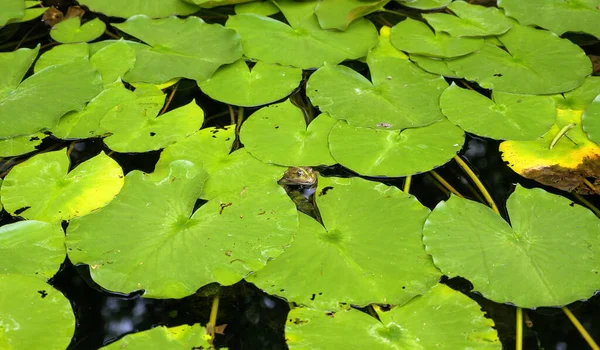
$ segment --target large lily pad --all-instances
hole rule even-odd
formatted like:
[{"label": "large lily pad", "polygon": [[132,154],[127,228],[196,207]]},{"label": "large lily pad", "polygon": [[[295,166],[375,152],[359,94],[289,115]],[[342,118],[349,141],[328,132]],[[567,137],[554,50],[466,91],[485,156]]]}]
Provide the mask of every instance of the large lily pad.
[{"label": "large lily pad", "polygon": [[80,0],[79,3],[88,7],[91,11],[103,13],[108,16],[127,18],[141,14],[155,18],[177,15],[188,15],[197,11],[200,8],[182,0],[130,0],[126,1],[118,0]]},{"label": "large lily pad", "polygon": [[0,53],[0,99],[4,96],[8,94],[17,87],[27,72],[29,68],[35,59],[39,51],[39,46],[33,49],[21,49],[11,52],[6,52]]},{"label": "large lily pad", "polygon": [[505,34],[512,26],[512,21],[505,16],[501,11],[494,7],[486,7],[478,5],[473,5],[464,1],[454,1],[448,5],[448,9],[452,11],[456,16],[443,13],[438,13],[424,14],[423,18],[434,28],[436,32],[445,32],[454,37],[472,36],[489,36]]},{"label": "large lily pad", "polygon": [[521,94],[548,94],[564,92],[575,88],[582,84],[585,77],[591,73],[591,62],[582,49],[568,40],[559,38],[553,33],[515,24],[512,29],[498,38],[504,45],[506,50],[489,43],[485,44],[481,50],[472,54],[447,61],[449,68],[469,80],[474,80],[484,88],[500,91]]},{"label": "large lily pad", "polygon": [[443,32],[433,32],[425,23],[408,18],[392,27],[391,41],[394,46],[400,50],[415,54],[446,58],[461,56],[478,50],[484,45],[484,40],[477,38],[460,38],[452,37],[448,34]]},{"label": "large lily pad", "polygon": [[258,1],[254,1],[247,3],[236,4],[234,9],[236,14],[248,13],[252,13],[264,16],[270,16],[279,12],[279,8],[275,5],[269,0],[262,0]]},{"label": "large lily pad", "polygon": [[443,112],[453,124],[460,126],[464,130],[482,136],[497,139],[524,140],[533,140],[545,134],[554,124],[556,113],[554,101],[550,96],[519,95],[494,91],[491,100],[473,90],[462,89],[453,84],[445,90],[440,99],[440,106]]},{"label": "large lily pad", "polygon": [[[300,228],[291,246],[279,257],[262,270],[246,279],[269,293],[284,297],[290,301],[325,310],[336,310],[341,302],[363,306],[372,303],[403,304],[415,296],[426,293],[439,279],[441,275],[424,251],[421,239],[422,225],[429,211],[419,203],[417,199],[393,187],[360,179],[319,178],[317,204],[323,220],[324,227],[308,216],[300,214]],[[394,214],[399,212],[406,214],[400,217]],[[369,210],[369,215],[362,214]]]},{"label": "large lily pad", "polygon": [[336,163],[330,155],[327,141],[328,133],[337,121],[322,113],[307,126],[303,112],[288,100],[285,102],[265,107],[251,115],[245,122],[240,132],[240,139],[250,154],[264,162],[290,166],[307,165],[332,165]]},{"label": "large lily pad", "polygon": [[15,274],[0,274],[0,309],[2,313],[0,317],[0,348],[5,349],[66,349],[71,341],[75,326],[75,318],[69,300],[58,291],[38,278]]},{"label": "large lily pad", "polygon": [[382,9],[390,0],[326,0],[319,0],[319,1],[314,10],[318,18],[319,24],[323,29],[337,29],[343,31],[347,29],[350,23],[357,19]]},{"label": "large lily pad", "polygon": [[50,32],[52,39],[62,43],[71,43],[92,41],[103,35],[106,28],[106,26],[104,22],[98,18],[96,18],[81,25],[81,19],[79,16],[75,16],[60,22],[53,27]]},{"label": "large lily pad", "polygon": [[91,277],[105,289],[126,293],[143,289],[146,297],[180,298],[193,293],[202,286],[214,282],[226,285],[236,283],[248,274],[263,267],[267,261],[279,255],[290,241],[297,228],[297,216],[295,207],[282,188],[278,191],[266,192],[260,188],[249,187],[242,193],[222,194],[209,201],[192,214],[195,203],[201,193],[206,174],[202,169],[188,161],[175,161],[170,165],[171,171],[166,177],[162,171],[154,175],[146,175],[138,171],[128,173],[123,189],[111,203],[102,209],[84,217],[72,221],[67,230],[67,248],[71,261],[90,265]]},{"label": "large lily pad", "polygon": [[79,59],[89,59],[89,44],[85,43],[78,43],[57,45],[40,55],[40,56],[36,61],[34,67],[34,73],[38,73],[42,70],[51,66],[59,65],[73,62]]},{"label": "large lily pad", "polygon": [[23,0],[6,0],[2,5],[2,10],[0,13],[0,27],[8,23],[9,21],[19,19],[24,16],[25,4]]},{"label": "large lily pad", "polygon": [[336,350],[341,348],[362,349],[491,349],[498,350],[502,348],[496,331],[492,328],[494,324],[492,320],[485,318],[478,304],[466,296],[439,283],[426,294],[401,307],[395,307],[390,312],[378,313],[380,321],[366,314],[353,309],[329,312],[305,308],[296,308],[290,311],[286,325],[286,341],[291,349],[311,349]]},{"label": "large lily pad", "polygon": [[452,158],[461,148],[464,142],[464,132],[445,118],[429,126],[399,131],[378,130],[367,128],[354,127],[344,122],[338,122],[332,129],[329,136],[330,152],[335,160],[346,167],[362,175],[395,177],[406,176],[428,171],[444,164]]},{"label": "large lily pad", "polygon": [[182,77],[202,81],[208,79],[221,65],[231,63],[240,58],[242,53],[239,35],[234,31],[217,24],[209,24],[194,16],[183,19],[172,17],[161,19],[154,19],[141,15],[137,15],[120,24],[114,24],[115,27],[143,41],[148,45],[130,43],[131,47],[136,51],[136,62],[134,68],[127,73],[123,80],[130,82],[142,82],[160,84],[172,79]]},{"label": "large lily pad", "polygon": [[567,31],[587,33],[600,38],[600,11],[597,10],[600,3],[596,0],[530,0],[526,1],[516,0],[498,0],[498,6],[503,8],[507,16],[515,18],[523,25],[535,25],[552,31],[558,35],[561,35]]},{"label": "large lily pad", "polygon": [[[600,287],[600,222],[594,214],[586,208],[575,205],[569,200],[546,192],[540,189],[525,189],[519,185],[507,201],[507,208],[510,218],[510,225],[488,207],[481,204],[453,196],[446,202],[440,202],[424,224],[423,239],[427,252],[433,256],[434,262],[448,277],[460,276],[469,280],[476,290],[487,298],[500,303],[511,303],[521,307],[562,306],[577,300],[590,298]],[[565,287],[566,279],[578,281]]]},{"label": "large lily pad", "polygon": [[281,99],[285,97],[298,87],[302,78],[302,70],[296,68],[279,66],[280,65],[258,62],[250,69],[243,59],[222,67],[209,79],[198,84],[202,91],[209,96],[214,99],[228,104],[247,107],[264,105]]},{"label": "large lily pad", "polygon": [[42,133],[35,133],[37,134],[30,135],[20,136],[12,138],[0,139],[0,157],[10,157],[17,156],[31,152],[36,150],[36,147],[41,144],[42,140],[47,136]]},{"label": "large lily pad", "polygon": [[39,221],[28,220],[0,226],[0,274],[18,274],[27,275],[45,280],[51,277],[56,273],[66,257],[66,252],[64,244],[64,233],[60,225],[56,223],[52,224]]},{"label": "large lily pad", "polygon": [[123,185],[123,172],[119,165],[113,160],[103,153],[85,162],[80,164],[69,172],[69,159],[64,150],[39,154],[15,166],[5,178],[0,191],[5,210],[13,215],[17,215],[26,218],[55,223],[81,216],[105,205],[113,199]]},{"label": "large lily pad", "polygon": [[208,342],[209,337],[206,333],[206,329],[198,324],[193,325],[185,325],[169,328],[162,326],[155,327],[147,331],[130,334],[107,346],[100,348],[106,350],[119,350],[126,348],[129,350],[142,350],[156,348],[174,350],[205,349],[211,349],[212,347]]},{"label": "large lily pad", "polygon": [[315,4],[311,2],[296,2],[289,0],[276,1],[290,25],[271,18],[255,14],[240,14],[230,17],[226,25],[240,33],[244,50],[244,54],[248,57],[270,63],[278,63],[284,66],[292,66],[305,69],[320,67],[326,63],[336,64],[346,59],[355,59],[365,56],[370,48],[376,45],[377,33],[375,27],[371,22],[364,19],[359,19],[353,22],[345,32],[323,30],[319,25],[314,9]]},{"label": "large lily pad", "polygon": [[135,50],[134,50],[122,40],[104,47],[96,52],[90,59],[92,64],[101,74],[103,82],[105,87],[125,75],[128,71],[134,67],[136,58]]}]

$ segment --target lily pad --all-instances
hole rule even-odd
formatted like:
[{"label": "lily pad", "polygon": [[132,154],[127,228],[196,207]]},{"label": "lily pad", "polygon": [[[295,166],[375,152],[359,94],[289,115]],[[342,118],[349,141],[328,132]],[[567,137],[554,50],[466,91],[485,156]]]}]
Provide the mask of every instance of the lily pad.
[{"label": "lily pad", "polygon": [[440,99],[440,106],[442,111],[451,122],[466,131],[481,136],[497,139],[524,140],[533,140],[548,132],[554,123],[556,116],[556,109],[552,97],[546,96],[519,95],[494,91],[491,100],[473,90],[461,89],[453,83],[450,87],[445,90]]},{"label": "lily pad", "polygon": [[187,2],[195,4],[200,6],[204,8],[211,8],[219,6],[224,6],[228,5],[244,3],[254,1],[252,0],[184,0]]},{"label": "lily pad", "polygon": [[127,293],[143,288],[146,297],[169,298],[180,298],[191,294],[204,285],[215,282],[225,285],[234,284],[250,273],[263,267],[267,261],[279,255],[290,241],[297,228],[296,208],[283,189],[279,186],[279,191],[266,192],[259,188],[248,187],[243,193],[222,194],[210,200],[193,213],[194,205],[200,194],[207,174],[189,161],[175,161],[170,165],[171,171],[165,178],[162,172],[152,175],[146,175],[138,171],[132,171],[127,175],[123,189],[109,205],[91,214],[72,221],[67,230],[67,246],[70,260],[78,264],[84,263],[89,265],[92,278],[105,289]]},{"label": "lily pad", "polygon": [[306,308],[295,308],[288,314],[286,326],[286,340],[290,349],[311,349],[336,350],[341,348],[364,349],[489,349],[501,350],[502,345],[498,339],[497,332],[492,328],[494,324],[492,320],[484,317],[478,304],[466,296],[439,283],[426,294],[401,307],[395,307],[391,311],[378,313],[380,321],[365,313],[353,309],[328,312]]},{"label": "lily pad", "polygon": [[130,0],[126,1],[118,0],[80,0],[79,3],[86,6],[93,12],[100,12],[108,16],[127,18],[140,14],[155,18],[179,15],[185,16],[193,13],[199,10],[199,7],[182,0]]},{"label": "lily pad", "polygon": [[[426,293],[439,279],[441,275],[424,251],[421,239],[422,226],[429,212],[416,198],[408,195],[396,188],[358,178],[346,179],[320,177],[316,200],[323,220],[324,227],[308,216],[300,214],[300,228],[291,246],[275,260],[268,263],[266,267],[246,279],[270,294],[275,294],[297,303],[325,310],[336,310],[340,303],[344,303],[364,306],[371,303],[404,304],[415,296]],[[402,217],[394,214],[399,212],[406,213]],[[362,214],[369,210],[369,215]]]},{"label": "lily pad", "polygon": [[79,59],[83,59],[85,60],[89,59],[89,45],[84,42],[82,43],[78,43],[57,45],[40,55],[40,56],[36,61],[34,67],[34,73],[38,73],[42,70],[51,66],[59,65],[73,62]]},{"label": "lily pad", "polygon": [[250,107],[264,105],[281,99],[286,97],[298,87],[302,78],[302,70],[297,68],[285,67],[273,64],[258,62],[250,69],[242,58],[241,59],[229,65],[223,66],[217,70],[213,76],[207,80],[198,84],[201,90],[210,97],[218,101],[233,105]]},{"label": "lily pad", "polygon": [[122,40],[104,47],[96,52],[90,59],[91,63],[100,73],[105,87],[125,75],[129,70],[133,68],[136,60],[135,50],[130,47]]},{"label": "lily pad", "polygon": [[583,129],[588,135],[589,139],[600,145],[600,94],[595,99],[585,111],[582,116],[582,123]]},{"label": "lily pad", "polygon": [[18,86],[36,57],[39,51],[39,46],[33,49],[28,49],[24,48],[11,52],[4,52],[0,53],[0,100],[7,95]]},{"label": "lily pad", "polygon": [[254,1],[247,3],[236,4],[234,8],[236,14],[248,13],[252,13],[264,16],[270,16],[279,12],[279,8],[270,1],[268,0],[262,1]]},{"label": "lily pad", "polygon": [[448,33],[438,32],[434,33],[425,23],[408,18],[392,27],[391,40],[392,44],[400,50],[415,54],[446,58],[461,56],[480,50],[484,43],[484,39],[474,38],[461,38],[451,37]]},{"label": "lily pad", "polygon": [[6,0],[2,5],[2,10],[0,13],[0,27],[3,26],[12,20],[17,20],[24,16],[25,4],[23,0]]},{"label": "lily pad", "polygon": [[162,115],[155,117],[161,107],[164,96],[154,96],[147,99],[142,98],[124,102],[110,110],[103,118],[100,123],[101,127],[109,131],[111,135],[104,139],[105,144],[113,151],[122,152],[144,152],[163,148],[194,133],[202,126],[204,119],[204,113],[194,100],[183,106],[170,111]]},{"label": "lily pad", "polygon": [[329,135],[330,152],[335,160],[346,167],[362,175],[395,177],[406,176],[428,171],[444,164],[452,158],[461,148],[464,142],[464,132],[445,118],[435,123],[425,127],[400,131],[396,130],[377,130],[369,128],[354,127],[344,122],[338,122],[332,129]]},{"label": "lily pad", "polygon": [[31,152],[35,151],[37,146],[41,144],[42,140],[47,136],[42,133],[37,133],[32,135],[20,136],[12,138],[0,139],[0,157],[10,157],[22,155]]},{"label": "lily pad", "polygon": [[454,0],[394,0],[397,2],[406,7],[422,10],[430,10],[443,9]]},{"label": "lily pad", "polygon": [[81,19],[79,16],[75,16],[60,22],[53,27],[50,32],[50,36],[55,40],[62,43],[69,43],[86,42],[94,40],[103,35],[106,28],[106,26],[104,22],[98,18],[96,18],[81,25]]},{"label": "lily pad", "polygon": [[458,78],[458,75],[447,66],[446,60],[427,56],[411,54],[410,56],[410,60],[415,63],[421,68],[426,71],[431,73],[448,77]]},{"label": "lily pad", "polygon": [[[469,280],[476,290],[487,298],[499,303],[510,303],[526,308],[545,306],[562,306],[575,301],[591,297],[600,285],[600,236],[600,222],[594,214],[586,208],[575,205],[569,200],[546,192],[540,189],[526,189],[519,185],[506,203],[510,219],[510,225],[488,207],[481,204],[453,196],[446,202],[439,203],[424,224],[423,239],[427,252],[431,254],[436,265],[449,277],[460,276]],[[567,279],[579,281],[566,287],[563,281]]]},{"label": "lily pad", "polygon": [[449,68],[466,79],[476,81],[481,87],[498,91],[520,94],[548,94],[564,92],[574,89],[583,83],[584,78],[592,72],[590,60],[581,48],[568,40],[560,38],[550,32],[514,24],[512,29],[498,38],[504,45],[506,50],[489,43],[485,44],[481,50],[466,56],[447,61]]},{"label": "lily pad", "polygon": [[6,211],[13,215],[17,215],[25,218],[55,223],[85,215],[94,210],[104,206],[111,201],[123,185],[123,171],[117,163],[103,153],[85,162],[80,164],[69,172],[69,159],[64,150],[39,154],[13,167],[4,180],[1,190],[2,202]]},{"label": "lily pad", "polygon": [[240,139],[250,154],[264,162],[288,166],[313,165],[332,165],[336,163],[331,156],[328,148],[327,137],[336,120],[323,113],[316,118],[307,126],[303,112],[288,100],[285,102],[269,106],[261,109],[250,116],[244,123],[240,132]]},{"label": "lily pad", "polygon": [[439,13],[423,14],[423,18],[434,28],[436,32],[445,32],[454,37],[460,37],[467,36],[472,37],[477,36],[493,36],[503,34],[512,28],[512,21],[504,15],[501,11],[494,7],[488,7],[477,5],[473,5],[464,1],[455,1],[449,4],[447,8],[453,12],[456,16],[443,13]]},{"label": "lily pad", "polygon": [[126,348],[129,350],[141,350],[153,348],[176,350],[201,349],[210,349],[214,348],[207,342],[210,336],[206,334],[206,329],[198,324],[193,325],[184,325],[168,328],[164,326],[155,327],[149,330],[135,333],[127,335],[119,340],[101,348],[105,350],[119,350]]},{"label": "lily pad", "polygon": [[390,0],[326,0],[319,0],[314,10],[318,18],[321,28],[326,29],[335,29],[345,31],[352,21],[382,9]]},{"label": "lily pad", "polygon": [[514,0],[498,0],[498,6],[503,8],[507,16],[515,18],[523,25],[535,25],[550,30],[558,35],[562,35],[565,31],[586,33],[594,36],[600,39],[600,13],[597,6],[600,5],[597,0],[586,0],[580,1],[566,0],[530,0],[526,1]]},{"label": "lily pad", "polygon": [[183,19],[172,17],[161,19],[155,19],[142,15],[136,15],[124,22],[113,26],[143,41],[148,45],[129,43],[136,52],[136,60],[134,68],[127,73],[123,80],[130,82],[142,82],[160,84],[172,79],[184,77],[198,81],[203,81],[211,77],[221,65],[231,63],[240,58],[242,54],[239,35],[233,30],[224,27],[218,24],[207,24],[202,19],[193,16]]},{"label": "lily pad", "polygon": [[376,45],[377,39],[377,32],[375,27],[371,22],[364,19],[359,19],[353,22],[345,32],[323,30],[319,25],[317,17],[314,13],[314,2],[296,2],[289,0],[275,2],[288,21],[289,25],[271,18],[255,14],[244,13],[229,17],[226,26],[235,30],[240,33],[245,56],[269,63],[276,63],[286,66],[292,66],[305,69],[320,67],[326,63],[336,64],[346,59],[355,59],[365,56],[370,48]]},{"label": "lily pad", "polygon": [[75,318],[69,300],[59,291],[37,278],[16,274],[0,274],[0,307],[2,311],[0,331],[0,348],[7,349],[66,349],[70,343],[75,330]]}]

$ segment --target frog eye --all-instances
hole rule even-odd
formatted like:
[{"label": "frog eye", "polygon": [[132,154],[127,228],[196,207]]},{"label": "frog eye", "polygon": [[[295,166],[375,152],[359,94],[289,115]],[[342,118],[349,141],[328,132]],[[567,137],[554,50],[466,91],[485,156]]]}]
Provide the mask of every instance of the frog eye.
[{"label": "frog eye", "polygon": [[302,170],[298,170],[297,172],[297,176],[299,176],[299,177],[303,175],[303,171]]}]

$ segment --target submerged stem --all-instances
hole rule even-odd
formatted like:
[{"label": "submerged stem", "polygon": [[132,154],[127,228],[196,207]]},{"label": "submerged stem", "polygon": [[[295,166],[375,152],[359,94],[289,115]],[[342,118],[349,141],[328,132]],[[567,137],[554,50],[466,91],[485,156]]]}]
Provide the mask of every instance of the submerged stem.
[{"label": "submerged stem", "polygon": [[499,210],[489,193],[482,183],[476,175],[464,161],[457,155],[455,154],[454,159],[459,165],[467,174],[475,184],[493,210],[498,214],[500,214]]},{"label": "submerged stem", "polygon": [[597,189],[595,185],[591,183],[588,179],[584,179],[584,184],[594,191],[596,194],[600,194],[600,190]]},{"label": "submerged stem", "polygon": [[564,312],[584,339],[585,339],[591,349],[596,350],[600,350],[600,348],[594,340],[583,326],[570,310],[566,307],[562,307],[563,312]]},{"label": "submerged stem", "polygon": [[455,195],[461,198],[465,197],[461,194],[450,184],[435,171],[431,169],[430,174],[438,181],[448,190]]},{"label": "submerged stem", "polygon": [[596,216],[600,218],[600,210],[597,208],[591,203],[584,198],[584,197],[573,191],[572,194],[575,197],[582,203],[595,213]]}]

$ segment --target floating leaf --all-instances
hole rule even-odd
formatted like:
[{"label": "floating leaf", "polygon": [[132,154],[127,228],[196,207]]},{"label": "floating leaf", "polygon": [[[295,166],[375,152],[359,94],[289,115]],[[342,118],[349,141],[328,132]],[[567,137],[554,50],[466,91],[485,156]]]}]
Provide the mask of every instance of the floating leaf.
[{"label": "floating leaf", "polygon": [[223,66],[217,70],[213,76],[207,80],[198,84],[202,91],[212,98],[218,101],[233,105],[250,107],[264,105],[284,98],[299,86],[302,76],[302,70],[297,68],[278,66],[280,65],[257,62],[251,69],[246,65],[245,61],[241,59],[229,65]]},{"label": "floating leaf", "polygon": [[401,307],[394,307],[391,311],[378,313],[380,321],[365,313],[353,309],[330,312],[306,308],[293,308],[287,318],[285,338],[290,349],[309,349],[336,350],[341,348],[364,349],[478,349],[499,350],[503,347],[498,338],[497,332],[492,328],[494,324],[492,320],[485,318],[478,304],[466,296],[439,283],[426,294]]},{"label": "floating leaf", "polygon": [[325,165],[331,165],[336,164],[329,152],[327,140],[327,136],[336,121],[327,115],[323,114],[314,119],[307,128],[303,112],[288,100],[282,103],[272,105],[261,109],[249,117],[244,123],[240,133],[240,139],[250,154],[264,162],[290,166]]},{"label": "floating leaf", "polygon": [[184,0],[187,2],[195,4],[200,6],[204,8],[210,8],[220,6],[221,6],[244,3],[254,1],[252,0]]},{"label": "floating leaf", "polygon": [[411,54],[410,56],[410,60],[415,63],[421,68],[426,71],[434,74],[441,75],[448,77],[458,78],[457,74],[449,68],[445,60],[443,59],[426,56]]},{"label": "floating leaf", "polygon": [[87,6],[92,12],[100,12],[108,16],[127,18],[140,14],[155,18],[177,15],[185,16],[193,13],[199,10],[199,7],[181,0],[130,0],[126,1],[118,0],[78,0],[79,4]]},{"label": "floating leaf", "polygon": [[[163,148],[194,133],[202,126],[204,119],[204,113],[194,100],[183,106],[156,117],[155,108],[161,109],[162,105],[156,103],[156,98],[151,97],[149,101],[142,99],[124,102],[107,113],[101,121],[101,126],[109,131],[111,135],[103,140],[112,151],[123,152],[144,152]],[[165,98],[161,96],[158,101]]]},{"label": "floating leaf", "polygon": [[582,123],[583,129],[588,135],[589,139],[600,145],[600,94],[595,99],[585,111],[582,116]]},{"label": "floating leaf", "polygon": [[279,12],[279,8],[270,1],[266,0],[264,1],[254,1],[247,3],[236,4],[234,9],[236,14],[248,13],[252,13],[264,16],[270,16]]},{"label": "floating leaf", "polygon": [[335,160],[346,167],[362,175],[395,177],[406,176],[428,171],[444,164],[454,156],[461,148],[464,142],[464,132],[444,118],[437,122],[428,126],[400,131],[396,130],[377,130],[369,128],[354,127],[344,122],[338,122],[332,129],[329,136],[330,152]]},{"label": "floating leaf", "polygon": [[60,22],[53,27],[50,32],[50,36],[55,40],[62,43],[71,43],[91,41],[98,38],[104,33],[106,26],[104,22],[98,18],[96,18],[81,25],[81,19],[79,16],[75,16]]},{"label": "floating leaf", "polygon": [[571,0],[530,0],[526,1],[516,0],[498,0],[498,6],[503,8],[507,16],[515,18],[523,25],[535,25],[552,31],[558,35],[561,35],[567,31],[588,33],[600,39],[600,11],[597,10],[600,3],[596,0],[573,1]]},{"label": "floating leaf", "polygon": [[0,305],[2,326],[0,330],[0,348],[5,349],[66,349],[70,344],[75,328],[75,318],[69,300],[60,292],[38,278],[14,274],[0,274]]},{"label": "floating leaf", "polygon": [[[487,298],[499,303],[511,303],[521,307],[560,306],[591,297],[600,285],[600,236],[600,222],[590,210],[573,204],[570,200],[546,192],[540,189],[526,189],[519,185],[506,203],[511,225],[489,208],[481,204],[453,196],[448,201],[439,203],[424,225],[423,239],[427,252],[431,254],[436,265],[449,277],[460,276],[469,280],[476,290]],[[577,280],[578,282],[565,287],[564,280]]]},{"label": "floating leaf", "polygon": [[552,97],[546,96],[519,95],[494,91],[491,100],[473,90],[461,89],[453,83],[450,87],[445,90],[440,99],[440,104],[442,111],[452,123],[460,127],[464,130],[478,135],[496,139],[525,140],[533,140],[545,134],[553,125],[556,117],[556,109]]},{"label": "floating leaf", "polygon": [[343,31],[347,29],[351,22],[357,19],[379,10],[381,10],[390,0],[370,0],[366,1],[362,0],[319,0],[314,10],[318,18],[319,24],[323,29],[337,29]]},{"label": "floating leaf", "polygon": [[213,347],[208,342],[208,336],[205,328],[198,324],[193,325],[185,325],[169,328],[162,326],[155,327],[150,330],[129,334],[115,342],[101,348],[105,350],[119,350],[126,348],[130,350],[156,348],[175,350],[202,349],[212,349]]},{"label": "floating leaf", "polygon": [[480,50],[484,43],[484,39],[474,38],[456,38],[444,33],[434,33],[425,23],[408,18],[393,27],[390,39],[393,45],[400,50],[415,54],[446,58],[461,56]]},{"label": "floating leaf", "polygon": [[240,58],[242,53],[239,35],[234,31],[217,24],[209,24],[194,16],[183,19],[172,17],[161,19],[154,19],[141,15],[137,15],[120,24],[114,24],[115,27],[141,40],[147,44],[128,43],[136,52],[136,60],[134,68],[127,73],[123,80],[130,82],[142,82],[160,84],[172,79],[182,77],[200,81],[210,78],[221,65],[231,63]]},{"label": "floating leaf", "polygon": [[0,139],[0,157],[10,157],[22,155],[31,152],[35,151],[37,146],[41,144],[42,140],[47,136],[42,133],[37,133],[32,135],[20,136],[12,138]]},{"label": "floating leaf", "polygon": [[[192,294],[201,286],[214,282],[226,285],[234,284],[251,272],[262,268],[267,261],[279,255],[290,241],[297,228],[296,208],[283,189],[268,192],[261,188],[248,187],[243,193],[232,193],[219,195],[207,202],[192,214],[195,203],[201,193],[206,174],[202,169],[188,161],[175,161],[170,165],[171,171],[166,177],[162,171],[156,175],[146,175],[138,171],[132,171],[127,175],[123,189],[112,202],[102,209],[71,222],[67,232],[67,246],[71,262],[89,264],[92,278],[104,288],[125,293],[143,289],[146,297],[179,298]],[[238,184],[242,186],[250,179],[242,176]]]},{"label": "floating leaf", "polygon": [[395,0],[404,6],[407,7],[422,10],[430,10],[441,9],[445,7],[454,0]]},{"label": "floating leaf", "polygon": [[66,256],[66,252],[64,244],[64,232],[59,224],[51,224],[39,221],[28,220],[0,226],[0,274],[18,274],[27,275],[45,280],[52,277],[58,271]]},{"label": "floating leaf", "polygon": [[355,59],[365,56],[370,48],[376,44],[377,33],[375,27],[371,22],[364,19],[359,19],[353,22],[345,32],[323,30],[319,25],[317,18],[314,12],[314,2],[295,2],[287,0],[276,3],[286,18],[290,25],[284,23],[268,17],[246,13],[229,17],[226,26],[235,30],[240,33],[245,56],[269,63],[276,63],[286,66],[292,66],[305,69],[323,66],[325,63],[336,64],[346,59]]},{"label": "floating leaf", "polygon": [[90,59],[91,63],[100,73],[105,87],[120,78],[131,69],[134,67],[136,57],[135,50],[130,47],[123,41],[119,41],[109,45],[97,51]]},{"label": "floating leaf", "polygon": [[27,72],[29,68],[37,56],[39,49],[39,45],[34,49],[28,49],[24,48],[11,52],[6,52],[0,53],[0,101],[5,96],[11,93],[19,84]]},{"label": "floating leaf", "polygon": [[466,56],[447,61],[449,68],[469,80],[474,80],[483,88],[506,92],[521,94],[547,94],[558,93],[571,90],[581,85],[585,77],[591,73],[591,62],[582,49],[568,40],[560,38],[549,32],[515,24],[512,29],[498,38],[505,46],[505,50],[489,43],[485,44],[481,50]]},{"label": "floating leaf", "polygon": [[2,10],[0,13],[0,27],[5,25],[12,20],[17,20],[24,16],[25,5],[23,0],[6,0],[2,5]]},{"label": "floating leaf", "polygon": [[[284,253],[261,270],[246,279],[270,294],[275,294],[297,303],[325,310],[335,310],[343,303],[365,306],[370,303],[403,304],[417,295],[423,294],[439,281],[440,274],[424,251],[421,239],[421,229],[429,210],[421,205],[415,198],[393,187],[360,179],[320,178],[316,199],[323,221],[324,227],[308,216],[300,214],[300,228],[292,244]],[[399,212],[405,213],[401,217],[394,214]],[[369,210],[369,215],[362,214]]]},{"label": "floating leaf", "polygon": [[1,190],[2,202],[7,212],[26,218],[54,223],[84,215],[109,203],[119,191],[123,185],[123,173],[119,165],[109,157],[103,153],[79,165],[69,172],[69,159],[63,150],[39,154],[13,167],[4,180]]},{"label": "floating leaf", "polygon": [[38,73],[42,70],[49,67],[74,62],[81,59],[85,60],[89,59],[89,44],[85,43],[80,43],[56,45],[49,50],[43,53],[36,61],[34,67],[34,73]]},{"label": "floating leaf", "polygon": [[505,16],[501,11],[494,7],[488,7],[477,5],[473,5],[464,1],[454,1],[448,5],[448,9],[452,11],[456,16],[443,13],[437,13],[423,14],[423,18],[434,28],[436,32],[445,32],[454,37],[473,36],[489,36],[505,34],[512,26],[512,21]]}]

